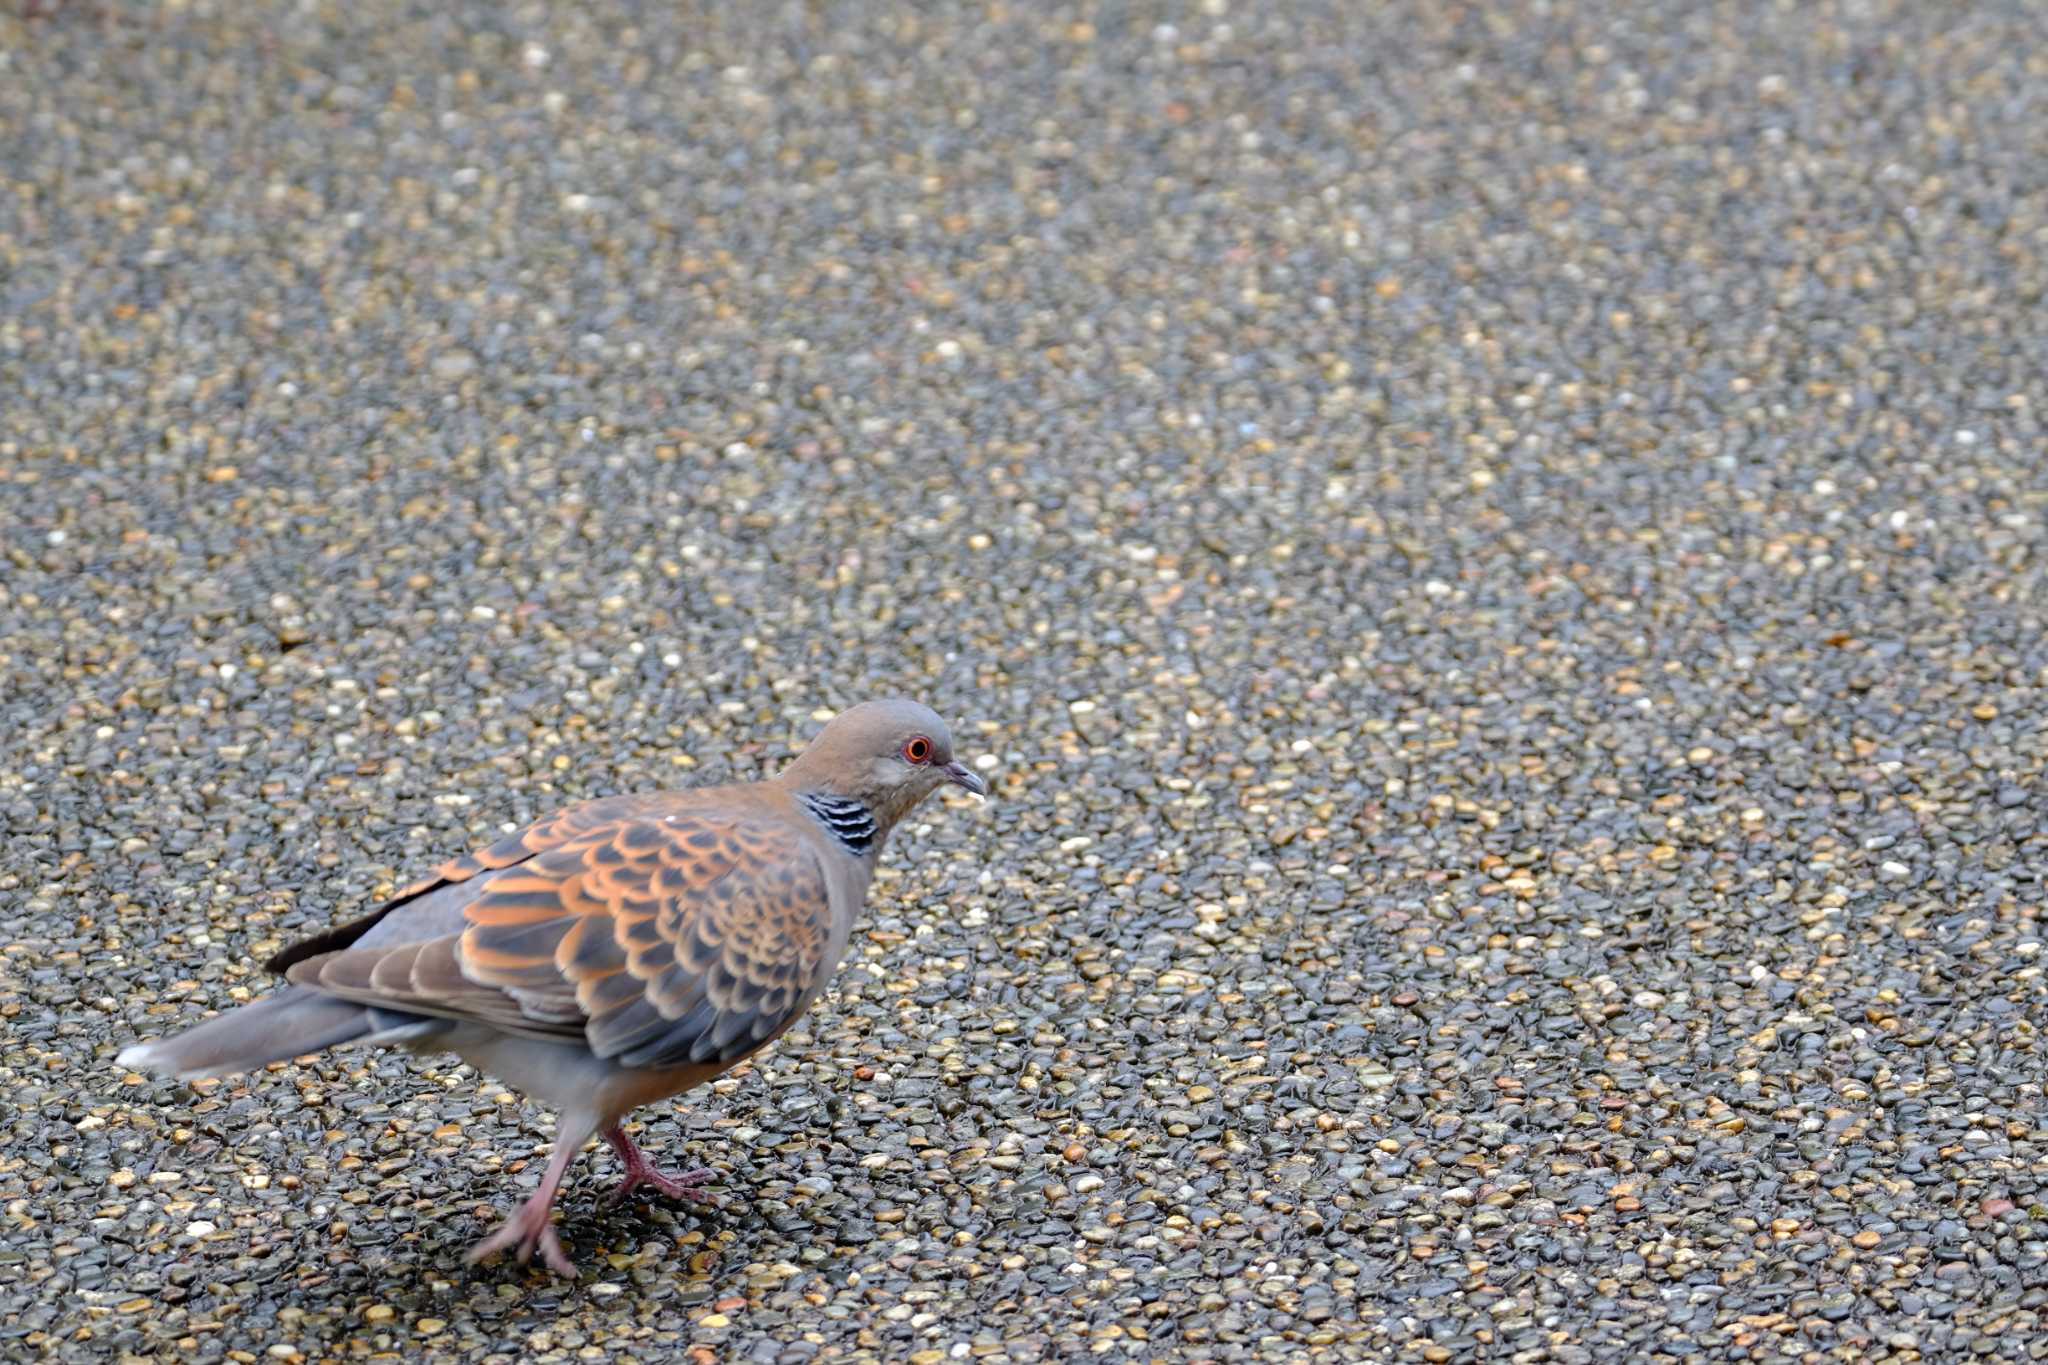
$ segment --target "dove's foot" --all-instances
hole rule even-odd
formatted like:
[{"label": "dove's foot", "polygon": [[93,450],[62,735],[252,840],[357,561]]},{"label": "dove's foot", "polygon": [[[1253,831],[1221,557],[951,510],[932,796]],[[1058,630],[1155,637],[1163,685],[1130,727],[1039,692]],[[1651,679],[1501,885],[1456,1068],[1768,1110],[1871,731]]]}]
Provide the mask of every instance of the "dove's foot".
[{"label": "dove's foot", "polygon": [[655,1169],[620,1127],[615,1126],[605,1131],[604,1136],[625,1165],[625,1175],[609,1199],[613,1204],[622,1201],[636,1188],[646,1184],[666,1197],[704,1203],[711,1202],[713,1196],[698,1187],[715,1179],[717,1173],[708,1167],[667,1175]]},{"label": "dove's foot", "polygon": [[553,1192],[550,1188],[544,1195],[537,1195],[524,1203],[494,1232],[476,1244],[468,1254],[468,1261],[474,1264],[507,1249],[516,1249],[516,1257],[521,1266],[529,1264],[537,1249],[545,1265],[556,1274],[575,1279],[577,1270],[562,1248],[550,1217]]},{"label": "dove's foot", "polygon": [[623,1200],[636,1188],[645,1184],[667,1197],[701,1203],[711,1203],[714,1196],[699,1187],[714,1180],[717,1173],[708,1167],[680,1172],[671,1176],[644,1165],[638,1169],[630,1169],[609,1199],[614,1203]]},{"label": "dove's foot", "polygon": [[562,1249],[550,1217],[556,1193],[569,1165],[590,1131],[587,1127],[560,1134],[537,1190],[498,1229],[475,1245],[466,1257],[471,1265],[507,1249],[516,1249],[517,1261],[523,1266],[530,1263],[537,1249],[545,1265],[556,1274],[574,1279],[578,1271]]}]

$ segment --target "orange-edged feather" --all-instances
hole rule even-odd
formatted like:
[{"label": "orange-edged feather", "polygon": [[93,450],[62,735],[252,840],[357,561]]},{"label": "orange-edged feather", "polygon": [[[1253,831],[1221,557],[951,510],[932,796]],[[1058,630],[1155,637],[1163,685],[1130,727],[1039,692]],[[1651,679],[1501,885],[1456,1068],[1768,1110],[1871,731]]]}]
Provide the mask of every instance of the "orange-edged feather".
[{"label": "orange-edged feather", "polygon": [[482,873],[508,868],[604,826],[656,812],[674,798],[665,793],[620,795],[588,801],[562,809],[485,847],[447,861],[428,876],[406,886],[372,912],[289,945],[266,962],[269,971],[288,976],[290,967],[315,957],[348,948],[398,908],[443,887],[470,880]]},{"label": "orange-edged feather", "polygon": [[699,811],[629,817],[581,831],[494,877],[465,909],[461,935],[386,948],[352,949],[292,964],[290,979],[348,998],[446,1017],[467,1018],[522,1034],[567,1040],[578,1035],[598,1055],[635,1068],[735,1062],[786,1028],[817,983],[828,951],[832,909],[822,866],[799,830],[778,820]]}]

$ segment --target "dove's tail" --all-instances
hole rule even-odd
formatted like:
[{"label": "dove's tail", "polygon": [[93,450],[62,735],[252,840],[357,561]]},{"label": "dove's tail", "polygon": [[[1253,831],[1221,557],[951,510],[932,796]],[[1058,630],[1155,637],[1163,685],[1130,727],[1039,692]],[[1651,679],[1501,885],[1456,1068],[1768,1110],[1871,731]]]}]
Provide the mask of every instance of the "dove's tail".
[{"label": "dove's tail", "polygon": [[442,1021],[346,1001],[298,987],[287,987],[264,999],[230,1011],[177,1035],[128,1046],[115,1058],[118,1065],[184,1080],[235,1074],[354,1041],[403,1043],[445,1026]]}]

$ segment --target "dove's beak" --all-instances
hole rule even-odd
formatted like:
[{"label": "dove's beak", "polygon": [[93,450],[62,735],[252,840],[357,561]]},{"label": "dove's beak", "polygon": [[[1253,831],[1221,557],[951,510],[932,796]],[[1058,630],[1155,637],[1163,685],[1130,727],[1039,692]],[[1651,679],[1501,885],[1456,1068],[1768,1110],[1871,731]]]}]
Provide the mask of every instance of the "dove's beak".
[{"label": "dove's beak", "polygon": [[960,762],[955,761],[945,765],[942,770],[947,781],[979,797],[987,797],[989,790],[987,782],[978,774]]}]

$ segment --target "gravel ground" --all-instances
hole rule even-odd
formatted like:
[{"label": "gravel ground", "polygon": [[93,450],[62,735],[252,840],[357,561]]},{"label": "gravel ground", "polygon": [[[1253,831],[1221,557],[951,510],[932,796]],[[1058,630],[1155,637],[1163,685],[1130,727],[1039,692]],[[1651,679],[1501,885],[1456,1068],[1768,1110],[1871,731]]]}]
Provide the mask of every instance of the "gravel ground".
[{"label": "gravel ground", "polygon": [[[2040,1040],[2048,519],[2048,15],[2036,4],[1149,3],[129,4],[56,0],[0,16],[0,1356],[76,1360],[1274,1360],[2022,1360],[2048,1355],[2048,1128]],[[460,1257],[538,1176],[547,1119],[468,1070],[358,1052],[193,1088],[123,1074],[115,1048],[263,989],[262,955],[502,829],[575,797],[762,773],[836,706],[884,690],[928,698],[1000,776],[988,806],[948,801],[900,836],[836,991],[774,1051],[707,1091],[642,1114],[651,1150],[726,1173],[721,1208],[601,1209],[610,1156],[587,1157],[563,1204],[579,1284]]]}]

